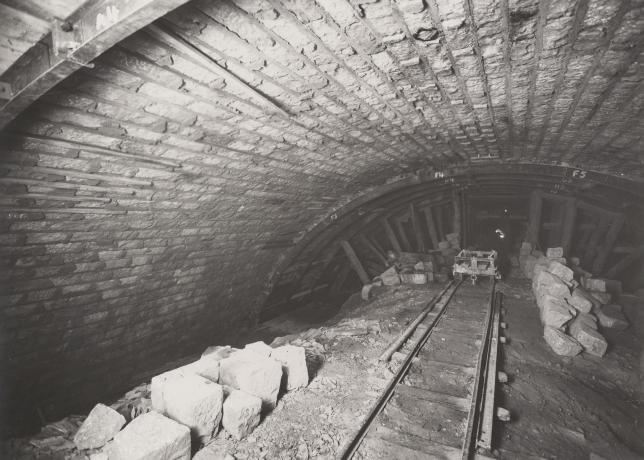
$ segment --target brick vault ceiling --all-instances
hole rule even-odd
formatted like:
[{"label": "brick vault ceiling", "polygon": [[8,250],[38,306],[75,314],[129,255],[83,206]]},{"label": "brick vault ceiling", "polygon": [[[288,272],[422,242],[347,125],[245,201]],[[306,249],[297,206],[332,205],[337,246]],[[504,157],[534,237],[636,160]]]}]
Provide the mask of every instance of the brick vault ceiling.
[{"label": "brick vault ceiling", "polygon": [[[310,173],[336,179],[361,178],[368,184],[401,171],[489,157],[506,161],[556,162],[636,176],[642,171],[644,144],[641,111],[644,106],[642,59],[644,40],[644,2],[608,0],[398,0],[265,0],[193,1],[115,47],[97,61],[95,70],[82,70],[44,99],[59,110],[46,112],[44,104],[36,105],[38,119],[98,130],[110,130],[121,138],[150,141],[149,130],[160,132],[154,141],[171,144],[178,136],[228,149],[260,154],[256,162],[305,169]],[[66,133],[90,145],[97,142],[80,134]],[[218,69],[203,62],[204,55],[219,65]],[[95,116],[75,114],[62,109],[82,110]]]}]

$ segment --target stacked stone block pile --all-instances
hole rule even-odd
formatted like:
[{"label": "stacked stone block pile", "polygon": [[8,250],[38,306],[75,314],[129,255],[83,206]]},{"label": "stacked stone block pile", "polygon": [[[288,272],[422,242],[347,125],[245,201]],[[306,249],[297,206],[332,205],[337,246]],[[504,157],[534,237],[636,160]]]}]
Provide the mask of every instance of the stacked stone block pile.
[{"label": "stacked stone block pile", "polygon": [[245,438],[258,426],[262,414],[275,408],[280,391],[292,391],[308,386],[309,380],[305,349],[289,344],[272,347],[262,342],[255,342],[240,350],[229,346],[209,346],[198,360],[153,377],[150,384],[141,385],[110,406],[97,404],[82,422],[73,416],[45,427],[30,443],[37,449],[70,457],[97,460],[189,460],[198,446],[207,445],[217,434],[220,427],[237,440]]},{"label": "stacked stone block pile", "polygon": [[548,248],[546,253],[533,249],[530,243],[524,242],[521,249],[520,265],[526,277],[532,279],[532,287],[540,313],[540,318],[544,328],[544,339],[555,353],[564,356],[574,356],[582,352],[601,357],[607,352],[608,344],[599,329],[606,328],[624,329],[629,326],[620,305],[611,303],[612,295],[608,291],[611,286],[619,289],[619,282],[590,277],[593,276],[579,267],[579,260],[571,257],[569,265],[561,248]]}]

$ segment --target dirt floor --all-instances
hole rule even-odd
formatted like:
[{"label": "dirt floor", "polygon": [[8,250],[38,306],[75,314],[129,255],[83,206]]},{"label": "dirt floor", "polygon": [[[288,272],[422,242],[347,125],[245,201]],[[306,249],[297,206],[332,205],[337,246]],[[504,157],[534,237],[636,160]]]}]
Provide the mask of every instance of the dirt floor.
[{"label": "dirt floor", "polygon": [[[603,359],[581,354],[573,358],[560,358],[550,350],[543,339],[536,305],[527,280],[510,279],[497,285],[505,294],[504,302],[507,343],[502,349],[500,368],[509,374],[511,381],[498,387],[497,396],[502,406],[510,410],[513,420],[495,425],[497,453],[501,458],[614,459],[644,458],[644,438],[640,425],[636,422],[642,406],[639,392],[639,359],[642,346],[641,330],[634,325],[624,332],[606,332],[610,347]],[[374,298],[367,302],[354,295],[341,307],[316,303],[264,324],[248,338],[248,342],[260,340],[277,345],[287,343],[306,347],[310,379],[309,387],[281,395],[276,410],[265,416],[254,432],[243,441],[236,441],[222,430],[207,448],[214,455],[207,458],[248,459],[288,459],[333,458],[357,427],[393,374],[388,364],[379,363],[377,358],[443,286],[438,284],[376,288]],[[41,458],[82,460],[89,457],[72,450],[37,449],[29,440],[16,440],[3,452],[0,448],[0,458]],[[644,309],[631,298],[625,308],[633,324],[638,322],[636,312]],[[147,397],[145,385],[137,396],[139,403]],[[73,433],[63,436],[67,444]],[[83,418],[70,419],[78,425]]]}]

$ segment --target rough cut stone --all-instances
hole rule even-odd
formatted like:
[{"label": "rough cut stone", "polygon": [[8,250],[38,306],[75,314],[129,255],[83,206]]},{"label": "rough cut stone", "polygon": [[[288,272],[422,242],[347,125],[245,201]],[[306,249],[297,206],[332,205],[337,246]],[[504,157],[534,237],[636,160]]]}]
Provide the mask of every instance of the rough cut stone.
[{"label": "rough cut stone", "polygon": [[600,304],[605,305],[609,304],[612,298],[611,294],[607,293],[608,292],[589,291],[589,294],[600,303]]},{"label": "rough cut stone", "polygon": [[401,283],[400,278],[394,266],[393,266],[381,273],[380,277],[384,285],[388,286],[393,285],[397,285]]},{"label": "rough cut stone", "polygon": [[92,410],[74,436],[74,443],[79,450],[99,448],[103,446],[116,435],[125,424],[126,420],[120,413],[109,407],[99,403]]},{"label": "rough cut stone", "polygon": [[262,405],[262,399],[239,390],[233,390],[225,401],[223,407],[223,417],[222,424],[225,430],[238,440],[240,440],[244,438],[253,431],[260,421],[260,416]]},{"label": "rough cut stone", "polygon": [[628,328],[629,324],[621,309],[620,305],[613,304],[604,306],[595,310],[599,323],[602,327],[611,328],[619,330],[624,330]]},{"label": "rough cut stone", "polygon": [[285,345],[273,350],[272,357],[282,364],[283,378],[286,382],[286,389],[289,391],[307,386],[309,377],[306,362],[305,348],[291,345]]},{"label": "rough cut stone", "polygon": [[202,357],[212,355],[211,358],[219,361],[230,356],[240,350],[229,346],[210,346],[202,353]]},{"label": "rough cut stone", "polygon": [[577,341],[560,330],[552,327],[546,326],[544,329],[544,339],[555,353],[562,356],[574,356],[578,354],[582,351],[582,346]]},{"label": "rough cut stone", "polygon": [[552,248],[547,248],[546,255],[546,257],[551,258],[561,258],[564,256],[564,252],[563,247],[554,247]]},{"label": "rough cut stone", "polygon": [[568,332],[572,337],[577,338],[576,337],[580,328],[587,328],[597,330],[597,325],[595,317],[590,315],[584,314],[580,314],[568,325]]},{"label": "rough cut stone", "polygon": [[584,286],[587,290],[592,291],[602,292],[606,292],[606,283],[604,279],[592,278],[584,278]]},{"label": "rough cut stone", "polygon": [[588,313],[591,311],[593,304],[587,293],[581,288],[575,288],[570,296],[566,299],[568,303],[572,306],[577,310],[584,313]]},{"label": "rough cut stone", "polygon": [[[195,374],[174,374],[165,379],[162,383],[152,386],[152,399],[154,409],[172,419],[189,427],[194,436],[205,442],[211,440],[218,430],[222,415],[223,391],[222,386]],[[156,408],[155,403],[161,406]]]},{"label": "rough cut stone", "polygon": [[263,402],[263,409],[272,409],[275,407],[282,377],[282,367],[280,363],[271,358],[266,358],[250,352],[239,352],[221,361],[220,376],[220,383],[230,386],[261,398]]},{"label": "rough cut stone", "polygon": [[109,460],[190,460],[191,452],[190,429],[156,412],[149,412],[136,418],[115,436],[109,447]]},{"label": "rough cut stone", "polygon": [[553,274],[546,271],[540,271],[536,277],[533,283],[537,296],[548,294],[562,299],[568,297],[570,293],[569,287],[560,278]]},{"label": "rough cut stone", "polygon": [[602,357],[606,352],[608,344],[604,337],[596,330],[586,326],[582,325],[579,327],[574,328],[574,334],[571,330],[571,335],[576,339],[587,353],[597,356]]},{"label": "rough cut stone", "polygon": [[573,280],[574,274],[573,270],[572,270],[565,265],[556,260],[552,260],[548,266],[548,271],[553,274],[557,276],[561,279],[568,284]]},{"label": "rough cut stone", "polygon": [[574,309],[566,305],[565,302],[555,297],[547,294],[543,297],[541,311],[541,318],[544,325],[556,328],[560,328],[563,326],[574,317],[573,313]]},{"label": "rough cut stone", "polygon": [[198,451],[192,459],[193,460],[235,460],[235,457],[228,453],[225,445],[221,445],[213,443],[211,443]]},{"label": "rough cut stone", "polygon": [[258,341],[250,344],[247,344],[244,348],[244,350],[253,352],[266,357],[270,356],[273,349],[268,345],[262,341]]}]

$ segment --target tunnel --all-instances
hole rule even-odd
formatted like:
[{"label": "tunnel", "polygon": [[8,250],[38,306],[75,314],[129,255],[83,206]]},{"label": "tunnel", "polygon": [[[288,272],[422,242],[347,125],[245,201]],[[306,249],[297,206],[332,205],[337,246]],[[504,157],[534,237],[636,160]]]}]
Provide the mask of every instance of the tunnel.
[{"label": "tunnel", "polygon": [[[474,458],[475,453],[495,458],[641,458],[644,454],[644,332],[644,2],[631,0],[0,0],[0,434],[0,458],[84,459],[349,458],[351,440],[378,400],[388,402],[352,458]],[[420,423],[405,411],[413,370],[426,355],[471,350],[474,388],[465,395],[432,396]],[[246,392],[236,373],[224,386],[224,361],[238,359],[247,349],[282,368],[277,403]],[[198,397],[197,383],[219,392],[219,415],[209,418],[209,437],[181,418],[206,409],[196,403],[171,415],[170,391],[180,400]],[[148,422],[182,434],[182,454],[140,454],[130,443],[154,444],[134,431]],[[234,409],[259,397],[252,434],[229,427]],[[306,386],[291,392],[290,359],[299,352],[307,365]],[[77,440],[111,424],[124,420],[99,446]],[[412,325],[419,326],[384,364],[376,358]],[[211,351],[218,378],[183,369],[205,359]],[[136,393],[138,409],[115,410],[114,402]],[[178,367],[185,386],[164,376]],[[452,321],[456,332],[442,334],[440,326]],[[250,374],[248,380],[267,382],[268,374]],[[382,394],[392,381],[405,389]],[[154,392],[162,392],[166,405],[160,410]],[[440,351],[440,340],[457,344]],[[442,368],[428,374],[453,374]]]}]

